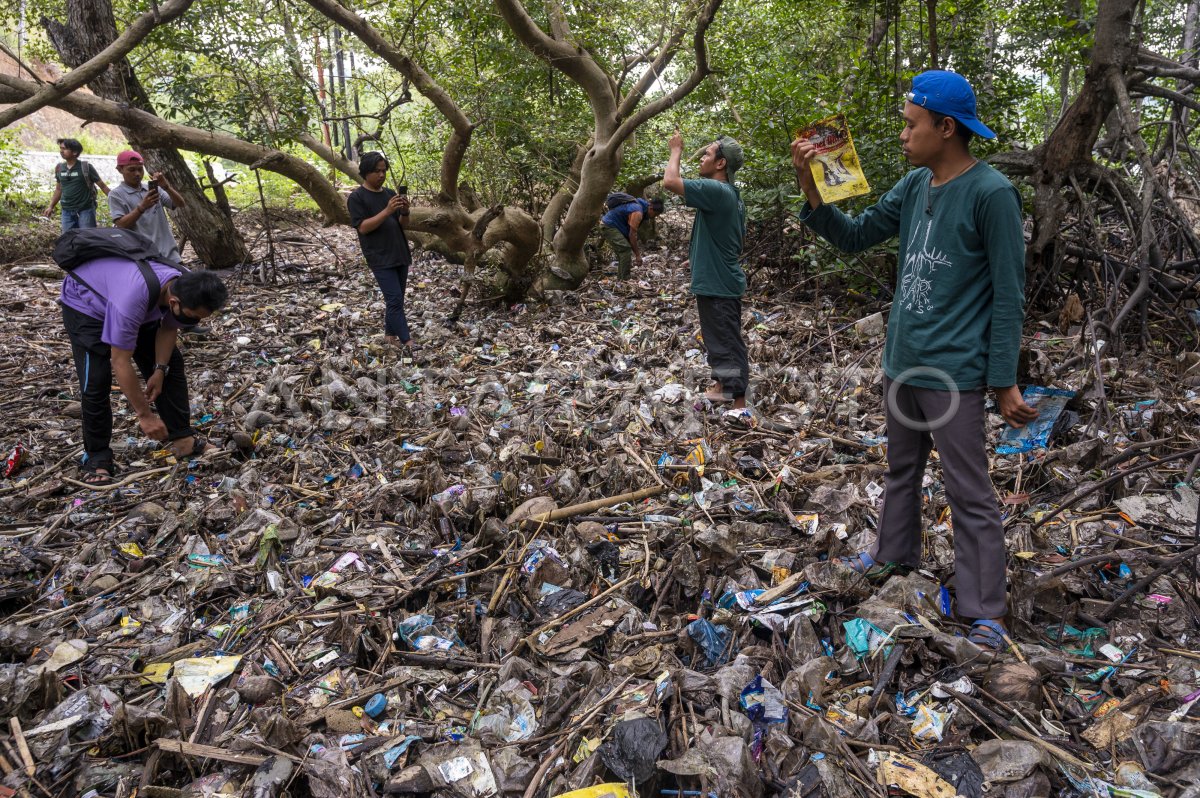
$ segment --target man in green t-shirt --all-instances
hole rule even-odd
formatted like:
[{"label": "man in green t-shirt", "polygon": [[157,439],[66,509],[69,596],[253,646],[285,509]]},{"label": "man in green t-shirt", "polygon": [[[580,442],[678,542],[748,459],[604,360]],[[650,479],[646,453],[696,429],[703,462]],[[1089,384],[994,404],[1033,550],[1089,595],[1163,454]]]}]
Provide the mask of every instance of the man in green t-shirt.
[{"label": "man in green t-shirt", "polygon": [[57,204],[62,201],[61,231],[65,233],[72,228],[96,228],[96,186],[108,196],[109,188],[99,175],[94,166],[79,159],[84,147],[79,141],[71,138],[57,139],[63,161],[56,165],[54,174],[56,186],[50,202],[42,214],[49,218]]},{"label": "man in green t-shirt", "polygon": [[745,230],[745,206],[733,181],[733,175],[744,163],[743,147],[735,140],[725,135],[707,145],[699,160],[699,179],[684,180],[681,176],[683,136],[677,130],[669,142],[670,156],[662,182],[667,190],[682,196],[686,205],[696,209],[690,244],[691,291],[696,297],[701,330],[714,383],[704,395],[712,402],[732,402],[735,409],[745,408],[749,371],[747,350],[742,335],[742,299],[746,286],[746,278],[739,262]]},{"label": "man in green t-shirt", "polygon": [[996,137],[977,117],[974,91],[964,78],[948,71],[928,71],[917,76],[903,106],[904,127],[900,135],[904,156],[915,167],[874,205],[853,219],[823,202],[810,167],[816,148],[805,139],[793,142],[792,153],[797,179],[809,203],[799,217],[805,224],[843,251],[860,251],[899,235],[899,283],[891,308],[883,357],[888,469],[875,547],[839,562],[872,579],[885,577],[899,566],[918,567],[922,550],[921,485],[931,447],[937,445],[953,521],[956,601],[959,613],[973,622],[969,640],[994,652],[1007,648],[1003,618],[1007,610],[1004,532],[988,469],[985,435],[985,390],[993,388],[1001,416],[1016,428],[1036,418],[1038,412],[1023,402],[1016,380],[1024,307],[1024,244],[1020,197],[1006,177],[970,154],[971,136]]}]

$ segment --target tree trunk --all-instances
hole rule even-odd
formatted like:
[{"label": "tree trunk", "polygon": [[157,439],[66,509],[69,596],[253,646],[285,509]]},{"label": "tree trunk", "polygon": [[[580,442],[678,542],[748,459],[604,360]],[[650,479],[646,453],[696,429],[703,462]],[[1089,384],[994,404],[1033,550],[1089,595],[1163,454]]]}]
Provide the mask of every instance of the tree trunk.
[{"label": "tree trunk", "polygon": [[1027,266],[1032,272],[1052,264],[1054,246],[1066,208],[1061,192],[1073,169],[1092,165],[1092,151],[1103,125],[1117,103],[1113,88],[1113,77],[1123,80],[1133,61],[1132,16],[1138,0],[1100,0],[1097,12],[1096,34],[1092,60],[1087,69],[1083,86],[1046,141],[1034,150],[1037,166],[1032,177],[1035,192],[1033,237],[1027,249]]},{"label": "tree trunk", "polygon": [[[1184,27],[1182,39],[1182,62],[1186,67],[1195,68],[1197,64],[1197,28],[1200,23],[1200,0],[1189,0],[1185,14]],[[1172,113],[1172,123],[1164,140],[1163,147],[1164,153],[1173,158],[1176,150],[1180,148],[1181,141],[1186,145],[1185,137],[1191,109],[1184,104],[1176,104]],[[1188,90],[1189,82],[1180,78],[1176,83],[1176,91],[1183,93]]]},{"label": "tree trunk", "polygon": [[574,193],[560,225],[553,238],[554,268],[546,271],[537,284],[538,289],[573,290],[580,286],[588,273],[589,265],[584,253],[584,244],[595,225],[607,194],[614,184],[620,168],[620,147],[593,147],[585,157],[578,188]]},{"label": "tree trunk", "polygon": [[[569,176],[542,216],[542,240],[549,240],[552,229],[553,260],[533,285],[535,290],[576,290],[587,276],[589,265],[583,250],[587,239],[599,218],[604,198],[614,184],[620,168],[623,146],[642,124],[664,112],[689,94],[710,73],[705,36],[723,0],[709,0],[695,9],[694,26],[691,30],[695,64],[690,73],[667,94],[644,103],[657,75],[663,74],[674,58],[692,19],[681,19],[639,80],[621,97],[618,83],[573,37],[562,2],[558,0],[546,0],[550,32],[543,30],[519,0],[494,0],[501,16],[523,46],[573,81],[586,94],[593,116],[593,131],[590,146],[577,154]],[[561,214],[561,224],[554,228]]]},{"label": "tree trunk", "polygon": [[930,58],[929,68],[935,70],[940,69],[939,63],[939,59],[936,0],[926,0],[927,16],[929,29],[928,40],[929,60]]},{"label": "tree trunk", "polygon": [[[186,201],[186,206],[171,213],[183,236],[190,241],[198,257],[211,268],[229,268],[246,261],[250,256],[243,240],[234,227],[231,219],[210,202],[182,156],[175,148],[151,146],[142,136],[138,128],[122,127],[128,141],[146,160],[148,172],[162,171]],[[118,37],[111,0],[67,0],[67,25],[44,17],[40,21],[64,63],[74,69],[102,51]],[[105,99],[157,115],[149,98],[126,58],[121,58],[88,85],[96,94]]]},{"label": "tree trunk", "polygon": [[570,204],[579,185],[583,164],[592,147],[592,141],[590,140],[578,147],[573,163],[566,177],[555,194],[547,204],[542,214],[541,222],[543,245],[548,248],[552,247],[554,234],[563,215]]}]

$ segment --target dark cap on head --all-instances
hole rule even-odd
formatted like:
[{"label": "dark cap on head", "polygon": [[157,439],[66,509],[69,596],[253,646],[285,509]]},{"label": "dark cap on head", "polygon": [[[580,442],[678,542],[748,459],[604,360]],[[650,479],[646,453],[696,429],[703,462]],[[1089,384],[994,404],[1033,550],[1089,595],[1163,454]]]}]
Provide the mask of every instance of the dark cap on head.
[{"label": "dark cap on head", "polygon": [[744,165],[744,154],[742,146],[738,141],[729,136],[723,136],[716,140],[720,147],[722,156],[726,161],[726,174],[730,176]]}]

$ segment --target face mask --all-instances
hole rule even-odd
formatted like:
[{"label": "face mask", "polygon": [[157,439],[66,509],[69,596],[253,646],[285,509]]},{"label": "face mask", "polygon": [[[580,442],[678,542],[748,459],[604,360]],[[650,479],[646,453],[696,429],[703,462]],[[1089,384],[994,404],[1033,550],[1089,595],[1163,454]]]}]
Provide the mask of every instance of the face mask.
[{"label": "face mask", "polygon": [[196,327],[201,321],[193,317],[187,316],[175,311],[172,307],[168,305],[168,310],[173,320],[184,330],[190,330]]}]

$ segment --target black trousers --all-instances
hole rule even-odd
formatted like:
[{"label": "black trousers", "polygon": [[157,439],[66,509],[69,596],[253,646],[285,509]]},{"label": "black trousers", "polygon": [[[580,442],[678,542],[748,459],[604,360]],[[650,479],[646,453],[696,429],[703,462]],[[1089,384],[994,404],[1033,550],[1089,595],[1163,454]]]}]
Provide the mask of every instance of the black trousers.
[{"label": "black trousers", "polygon": [[744,398],[747,389],[749,373],[747,348],[742,335],[742,298],[713,297],[696,295],[701,330],[713,378],[721,383],[723,391],[735,399]]},{"label": "black trousers", "polygon": [[397,337],[403,343],[408,342],[411,337],[405,314],[405,297],[409,267],[406,263],[398,268],[373,268],[372,271],[384,296],[385,304],[385,334]]},{"label": "black trousers", "polygon": [[[70,341],[81,390],[82,421],[85,462],[94,467],[111,469],[113,462],[111,443],[113,418],[110,395],[113,378],[110,346],[101,341],[103,322],[63,305],[63,323]],[[170,370],[164,381],[162,392],[154,403],[155,409],[167,428],[169,441],[194,435],[195,431],[190,424],[190,405],[182,355],[176,346],[169,360]],[[145,380],[153,375],[155,364],[155,339],[159,324],[155,322],[141,326],[132,358]]]}]

